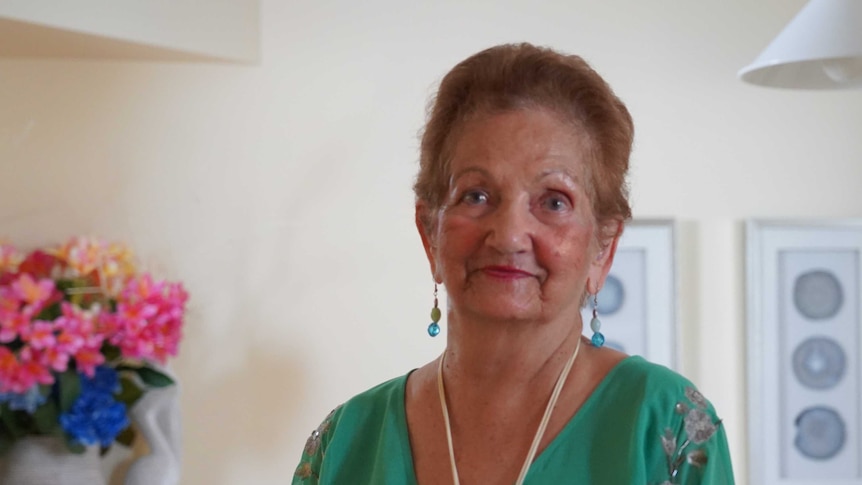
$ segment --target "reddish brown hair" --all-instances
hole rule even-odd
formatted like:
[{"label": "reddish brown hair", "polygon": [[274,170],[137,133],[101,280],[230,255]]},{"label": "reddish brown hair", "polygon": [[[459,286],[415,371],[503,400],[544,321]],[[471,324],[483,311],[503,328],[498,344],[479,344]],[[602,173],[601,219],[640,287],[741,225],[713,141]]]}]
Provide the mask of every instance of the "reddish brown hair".
[{"label": "reddish brown hair", "polygon": [[579,56],[562,54],[550,49],[524,43],[495,46],[471,56],[454,67],[443,79],[436,95],[429,104],[425,128],[421,140],[420,168],[414,188],[417,200],[425,203],[430,211],[439,209],[448,190],[451,152],[460,129],[468,120],[478,116],[517,109],[547,109],[571,123],[574,129],[587,135],[589,192],[596,220],[600,222],[612,219],[625,220],[631,217],[626,179],[633,138],[633,123],[628,110],[603,79]]}]

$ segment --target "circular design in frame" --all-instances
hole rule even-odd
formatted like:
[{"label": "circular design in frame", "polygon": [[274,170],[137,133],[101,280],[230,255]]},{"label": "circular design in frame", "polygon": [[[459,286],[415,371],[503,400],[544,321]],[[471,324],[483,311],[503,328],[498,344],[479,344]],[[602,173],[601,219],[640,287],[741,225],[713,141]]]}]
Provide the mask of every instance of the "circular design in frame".
[{"label": "circular design in frame", "polygon": [[794,444],[798,451],[808,458],[819,460],[828,460],[837,455],[843,449],[846,439],[846,426],[840,415],[833,409],[823,406],[817,406],[805,409],[797,417],[795,423],[797,428],[797,432]]},{"label": "circular design in frame", "polygon": [[817,336],[808,338],[796,347],[793,353],[792,360],[794,374],[799,382],[809,388],[819,390],[829,389],[837,385],[844,375],[846,368],[846,355],[840,344],[831,338]]},{"label": "circular design in frame", "polygon": [[623,305],[625,298],[625,290],[622,281],[612,274],[608,274],[604,285],[597,296],[598,300],[597,308],[599,315],[610,315],[618,311]]},{"label": "circular design in frame", "polygon": [[804,272],[795,279],[793,291],[793,301],[796,308],[802,315],[811,320],[821,320],[833,317],[838,313],[842,306],[844,301],[843,289],[839,280],[832,272],[821,269]]}]

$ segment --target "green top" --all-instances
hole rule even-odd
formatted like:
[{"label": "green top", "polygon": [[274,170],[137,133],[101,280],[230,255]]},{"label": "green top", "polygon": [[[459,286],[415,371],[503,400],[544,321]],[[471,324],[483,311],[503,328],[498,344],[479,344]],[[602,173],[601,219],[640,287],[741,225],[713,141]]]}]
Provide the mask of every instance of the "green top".
[{"label": "green top", "polygon": [[[689,381],[665,367],[650,363],[640,357],[632,356],[623,360],[611,370],[579,410],[532,464],[526,477],[525,485],[549,484],[652,485],[684,484],[717,485],[732,485],[734,481],[725,432],[712,407]],[[330,413],[308,440],[293,479],[293,485],[336,484],[416,484],[404,405],[407,374],[379,385],[353,398]]]}]

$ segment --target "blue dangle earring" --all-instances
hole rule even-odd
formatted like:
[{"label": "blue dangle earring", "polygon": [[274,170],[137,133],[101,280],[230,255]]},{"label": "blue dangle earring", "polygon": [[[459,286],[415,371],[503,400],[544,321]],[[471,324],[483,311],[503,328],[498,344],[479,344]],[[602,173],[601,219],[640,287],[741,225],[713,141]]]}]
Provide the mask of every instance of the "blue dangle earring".
[{"label": "blue dangle earring", "polygon": [[430,314],[432,322],[429,325],[427,329],[429,336],[436,337],[440,332],[440,327],[438,322],[440,321],[442,314],[438,304],[438,287],[435,281],[434,290],[434,305],[432,309]]},{"label": "blue dangle earring", "polygon": [[602,347],[606,341],[604,335],[600,332],[601,328],[601,322],[597,315],[598,310],[597,297],[598,291],[596,294],[592,295],[592,318],[590,324],[591,330],[594,332],[591,338],[591,342],[594,347]]}]

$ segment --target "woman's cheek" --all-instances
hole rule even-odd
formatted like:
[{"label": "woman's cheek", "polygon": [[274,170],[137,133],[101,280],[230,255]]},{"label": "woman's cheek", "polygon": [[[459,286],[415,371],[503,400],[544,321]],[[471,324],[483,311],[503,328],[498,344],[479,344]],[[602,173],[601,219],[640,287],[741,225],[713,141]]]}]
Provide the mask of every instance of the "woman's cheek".
[{"label": "woman's cheek", "polygon": [[550,253],[552,258],[554,258],[555,267],[562,267],[571,269],[582,268],[586,260],[590,250],[589,243],[589,233],[586,231],[561,231],[554,239]]}]

